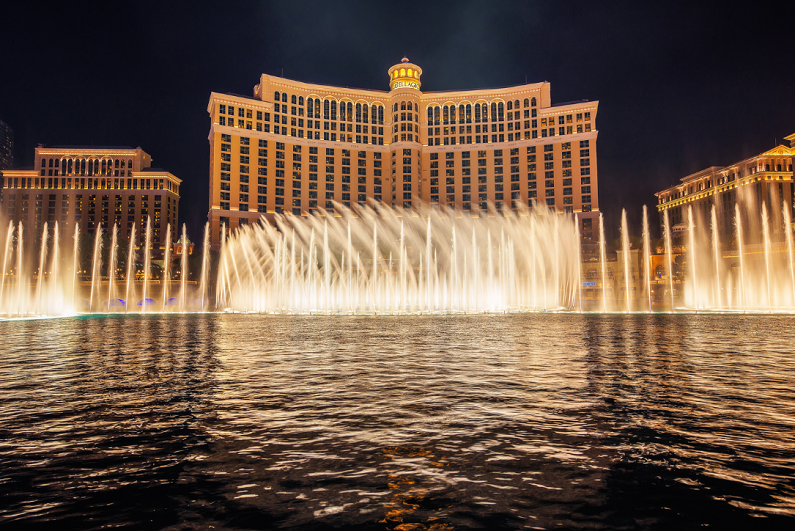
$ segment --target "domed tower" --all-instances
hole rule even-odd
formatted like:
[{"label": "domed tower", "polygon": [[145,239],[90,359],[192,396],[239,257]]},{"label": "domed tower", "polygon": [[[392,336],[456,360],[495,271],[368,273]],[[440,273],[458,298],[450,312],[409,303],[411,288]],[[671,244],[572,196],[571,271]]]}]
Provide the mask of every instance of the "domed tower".
[{"label": "domed tower", "polygon": [[404,57],[399,64],[392,66],[388,71],[390,78],[391,142],[390,146],[393,166],[396,170],[392,182],[392,205],[407,208],[418,208],[421,198],[420,179],[421,175],[420,162],[421,157],[420,120],[423,110],[420,106],[420,90],[422,69]]}]

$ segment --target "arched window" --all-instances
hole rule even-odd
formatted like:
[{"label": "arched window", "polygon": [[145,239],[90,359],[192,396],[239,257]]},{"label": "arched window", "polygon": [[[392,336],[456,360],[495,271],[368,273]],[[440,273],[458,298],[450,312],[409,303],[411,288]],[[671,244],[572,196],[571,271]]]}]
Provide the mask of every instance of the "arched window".
[{"label": "arched window", "polygon": [[481,107],[479,104],[475,104],[475,122],[478,123],[481,121]]},{"label": "arched window", "polygon": [[114,164],[115,168],[119,168],[119,163],[120,163],[119,159],[116,159]]},{"label": "arched window", "polygon": [[362,113],[361,104],[357,102],[356,107],[356,121],[357,123],[361,123],[362,119]]},{"label": "arched window", "polygon": [[282,95],[282,101],[283,103],[287,103],[287,95],[288,94],[284,93]]},{"label": "arched window", "polygon": [[47,165],[47,160],[46,158],[42,158],[41,161],[41,167],[46,167]]},{"label": "arched window", "polygon": [[368,124],[368,116],[369,112],[368,111],[369,109],[367,104],[363,104],[362,107],[362,122],[366,124],[367,122]]},{"label": "arched window", "polygon": [[347,105],[347,121],[353,121],[353,107],[352,102],[348,102]]},{"label": "arched window", "polygon": [[330,101],[331,100],[324,100],[324,119],[328,120],[329,119]]},{"label": "arched window", "polygon": [[86,171],[86,161],[85,159],[81,159],[80,164],[80,171],[81,175],[85,175]]},{"label": "arched window", "polygon": [[455,105],[451,105],[449,106],[450,118],[450,123],[455,125],[456,121],[456,109]]},{"label": "arched window", "polygon": [[274,94],[274,101],[279,102],[281,96],[279,91],[276,91]]},{"label": "arched window", "polygon": [[449,123],[449,107],[444,105],[443,110],[443,123],[446,125],[450,124]]},{"label": "arched window", "polygon": [[314,117],[314,103],[313,101],[310,97],[307,101],[307,115],[310,119]]},{"label": "arched window", "polygon": [[514,103],[514,107],[515,109],[519,109],[519,100],[515,100]]},{"label": "arched window", "polygon": [[495,102],[491,103],[491,121],[496,121],[497,117],[497,104],[498,103]]},{"label": "arched window", "polygon": [[775,171],[780,171],[778,172],[782,171],[781,169],[782,165],[780,164],[777,165],[777,170]]},{"label": "arched window", "polygon": [[345,121],[346,119],[346,109],[345,104],[346,103],[342,102],[340,104],[340,120]]},{"label": "arched window", "polygon": [[467,104],[466,107],[466,113],[465,115],[467,124],[468,123],[472,123],[471,108],[471,104]]},{"label": "arched window", "polygon": [[62,159],[61,162],[61,172],[63,175],[67,174],[67,161],[64,159]]},{"label": "arched window", "polygon": [[293,105],[297,104],[297,98],[295,94],[294,93],[291,97],[291,102]]},{"label": "arched window", "polygon": [[128,162],[128,166],[126,167],[131,168],[132,168],[132,159],[129,159]]},{"label": "arched window", "polygon": [[765,167],[765,171],[770,171],[770,164],[766,164]]},{"label": "arched window", "polygon": [[304,106],[304,97],[302,96],[301,95],[298,99],[298,105]]},{"label": "arched window", "polygon": [[433,108],[429,106],[427,109],[427,115],[428,125],[433,125]]},{"label": "arched window", "polygon": [[393,111],[396,112],[399,110],[399,106],[398,102],[395,102],[393,108],[394,106]]},{"label": "arched window", "polygon": [[509,101],[507,103],[507,110],[512,110],[512,103],[513,102]]},{"label": "arched window", "polygon": [[406,103],[405,101],[401,101],[400,109],[402,110],[406,110]]},{"label": "arched window", "polygon": [[418,104],[416,103],[414,103],[414,112],[418,112]]},{"label": "arched window", "polygon": [[378,113],[378,123],[379,125],[383,125],[384,121],[384,108],[383,106],[379,106]]},{"label": "arched window", "polygon": [[498,103],[498,121],[503,121],[504,119],[504,105],[502,102]]},{"label": "arched window", "polygon": [[524,101],[524,106],[525,108],[529,107],[530,103],[530,102],[529,98],[525,98]]},{"label": "arched window", "polygon": [[460,103],[458,113],[458,117],[459,123],[464,123],[465,119],[465,107],[462,103],[461,105]]},{"label": "arched window", "polygon": [[531,106],[534,107],[537,105],[536,99],[534,96],[531,100]]},{"label": "arched window", "polygon": [[334,99],[331,102],[331,120],[336,120],[337,118],[337,103]]},{"label": "arched window", "polygon": [[92,159],[90,159],[88,163],[88,169],[89,175],[94,175],[94,160]]}]

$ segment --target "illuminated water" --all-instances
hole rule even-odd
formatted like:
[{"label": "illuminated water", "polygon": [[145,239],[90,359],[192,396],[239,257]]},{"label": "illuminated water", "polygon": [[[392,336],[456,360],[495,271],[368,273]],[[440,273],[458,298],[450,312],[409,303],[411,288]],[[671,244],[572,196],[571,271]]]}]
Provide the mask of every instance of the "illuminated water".
[{"label": "illuminated water", "polygon": [[725,529],[791,529],[795,522],[795,318],[787,316],[536,314],[461,316],[318,317],[208,314],[111,316],[0,323],[0,525],[29,528],[282,528],[435,529],[486,528]]}]

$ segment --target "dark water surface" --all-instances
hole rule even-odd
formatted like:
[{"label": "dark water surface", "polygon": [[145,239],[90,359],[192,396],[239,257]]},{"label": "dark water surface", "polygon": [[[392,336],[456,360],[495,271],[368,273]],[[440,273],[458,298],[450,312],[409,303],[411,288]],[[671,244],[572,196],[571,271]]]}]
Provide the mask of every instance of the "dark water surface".
[{"label": "dark water surface", "polygon": [[536,528],[673,529],[795,529],[795,317],[782,316],[645,315],[536,315],[432,317],[309,317],[228,315],[99,317],[0,323],[0,526],[49,529],[79,528],[384,529]]}]

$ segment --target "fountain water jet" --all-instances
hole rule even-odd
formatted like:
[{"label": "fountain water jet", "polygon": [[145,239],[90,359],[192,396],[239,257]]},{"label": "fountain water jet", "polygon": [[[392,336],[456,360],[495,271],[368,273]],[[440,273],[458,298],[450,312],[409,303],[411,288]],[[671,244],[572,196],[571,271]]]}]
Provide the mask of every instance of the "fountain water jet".
[{"label": "fountain water jet", "polygon": [[95,289],[98,291],[99,287],[97,285],[99,281],[101,262],[101,249],[102,245],[101,234],[101,230],[97,229],[95,237],[92,265],[91,287],[89,303],[89,312],[93,311],[93,305]]},{"label": "fountain water jet", "polygon": [[630,295],[630,275],[635,275],[630,271],[629,260],[629,256],[630,246],[629,237],[626,214],[626,209],[622,210],[621,226],[622,246],[623,252],[624,272],[627,310],[627,312],[631,312]]},{"label": "fountain water jet", "polygon": [[652,310],[651,278],[652,277],[651,260],[651,245],[648,221],[647,205],[643,205],[643,229],[644,263],[644,270],[646,281],[646,289],[650,313]]},{"label": "fountain water jet", "polygon": [[715,285],[717,305],[718,309],[722,310],[721,282],[720,269],[720,256],[719,231],[715,206],[713,205],[711,209],[711,225],[713,249],[715,268]]},{"label": "fountain water jet", "polygon": [[[9,251],[13,240],[14,229],[13,220],[8,223],[9,224],[5,242],[2,273],[0,275],[0,312],[2,312],[4,299],[5,278],[7,273]],[[6,313],[11,313],[7,311]]]},{"label": "fountain water jet", "polygon": [[599,218],[600,242],[599,244],[600,250],[601,272],[602,280],[602,292],[603,312],[607,312],[607,295],[606,272],[607,265],[606,264],[606,247],[604,224],[603,214],[600,211]]},{"label": "fountain water jet", "polygon": [[188,245],[186,225],[183,222],[182,235],[182,245],[181,249],[182,253],[181,258],[181,272],[180,276],[181,290],[181,311],[186,312],[186,293],[188,270]]},{"label": "fountain water jet", "polygon": [[669,280],[669,287],[671,299],[671,309],[675,309],[674,298],[673,278],[672,259],[671,229],[668,210],[664,210],[664,217],[665,247],[667,275]]},{"label": "fountain water jet", "polygon": [[107,309],[110,313],[114,282],[116,273],[117,253],[118,242],[117,241],[118,231],[117,224],[114,223],[112,231],[110,254],[108,266],[108,290]]},{"label": "fountain water jet", "polygon": [[145,236],[144,261],[143,297],[142,300],[142,312],[146,313],[148,290],[147,288],[150,275],[151,259],[151,217],[147,216],[147,220]]},{"label": "fountain water jet", "polygon": [[168,293],[170,269],[171,232],[171,225],[167,223],[166,242],[163,271],[162,275],[163,287],[162,298],[163,296],[162,307],[162,311],[165,312],[165,307],[168,300]]}]

